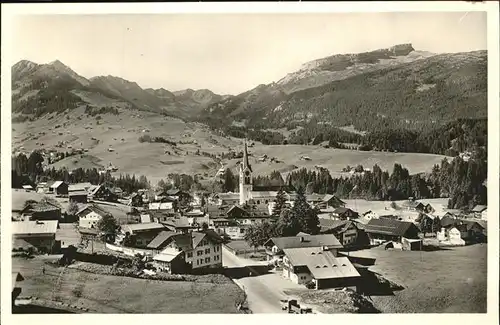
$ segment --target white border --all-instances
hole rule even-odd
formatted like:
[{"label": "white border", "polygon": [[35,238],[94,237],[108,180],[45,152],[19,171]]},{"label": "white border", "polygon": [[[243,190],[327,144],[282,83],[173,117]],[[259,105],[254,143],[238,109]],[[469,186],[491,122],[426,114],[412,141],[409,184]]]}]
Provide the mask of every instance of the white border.
[{"label": "white border", "polygon": [[439,323],[448,322],[498,324],[499,296],[498,277],[499,273],[498,262],[499,243],[498,239],[499,159],[498,147],[499,107],[499,63],[499,7],[497,2],[477,3],[441,1],[415,2],[391,2],[361,2],[323,3],[319,2],[217,3],[130,3],[112,4],[108,3],[88,4],[2,4],[2,56],[1,127],[2,137],[1,149],[2,211],[2,283],[1,310],[3,324],[65,324],[72,322],[110,321],[122,324],[136,324],[144,321],[183,322],[198,321],[210,323],[220,321],[254,324],[257,320],[248,317],[258,318],[265,323],[285,321],[298,324],[300,316],[278,315],[158,315],[153,314],[131,315],[98,315],[84,314],[75,319],[70,315],[11,315],[9,294],[11,271],[10,251],[11,246],[10,225],[11,201],[11,177],[10,170],[11,162],[10,91],[11,69],[8,58],[11,41],[9,30],[11,20],[15,15],[78,14],[93,14],[198,13],[299,13],[350,12],[390,12],[481,11],[488,11],[488,57],[489,153],[488,176],[489,200],[488,287],[488,314],[442,314],[354,315],[350,314],[328,315],[308,315],[303,317],[314,317],[317,322],[328,322],[337,321],[345,323],[364,323],[376,320],[386,323],[405,324]]}]

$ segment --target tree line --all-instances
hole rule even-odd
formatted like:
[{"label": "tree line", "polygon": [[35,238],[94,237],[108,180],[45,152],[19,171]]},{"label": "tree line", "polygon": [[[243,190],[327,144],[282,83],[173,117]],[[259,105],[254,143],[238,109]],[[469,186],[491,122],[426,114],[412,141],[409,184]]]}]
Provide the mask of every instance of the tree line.
[{"label": "tree line", "polygon": [[487,203],[487,189],[484,183],[487,177],[487,165],[485,161],[472,159],[465,161],[460,158],[455,158],[450,162],[444,158],[440,165],[435,165],[429,175],[423,174],[410,174],[408,170],[399,164],[395,164],[391,175],[388,171],[384,171],[376,164],[372,169],[349,177],[332,178],[328,170],[323,168],[318,171],[310,171],[304,168],[290,173],[287,177],[287,182],[295,187],[304,187],[308,193],[333,194],[341,198],[350,199],[385,200],[403,200],[412,197],[417,199],[449,197],[448,208],[469,209],[476,205]]}]

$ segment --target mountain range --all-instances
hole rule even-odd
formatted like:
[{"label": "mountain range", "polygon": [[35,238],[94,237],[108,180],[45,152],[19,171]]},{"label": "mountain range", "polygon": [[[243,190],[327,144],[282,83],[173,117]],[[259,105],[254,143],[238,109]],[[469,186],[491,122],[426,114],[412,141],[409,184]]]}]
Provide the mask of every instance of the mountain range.
[{"label": "mountain range", "polygon": [[86,79],[58,60],[45,64],[39,64],[24,60],[17,63],[12,67],[12,107],[14,119],[24,116],[38,116],[54,112],[61,113],[80,106],[95,108],[106,107],[154,112],[189,120],[195,120],[217,128],[222,128],[237,124],[252,128],[270,129],[284,127],[291,128],[325,124],[338,127],[354,125],[355,129],[369,131],[383,127],[415,127],[430,123],[443,123],[459,118],[484,118],[487,114],[486,96],[487,82],[487,51],[479,51],[463,53],[437,54],[415,50],[411,44],[400,44],[389,48],[354,54],[338,54],[305,63],[297,70],[270,84],[263,84],[238,95],[218,95],[207,89],[174,91],[163,89],[141,88],[137,83],[115,76],[99,76]]}]

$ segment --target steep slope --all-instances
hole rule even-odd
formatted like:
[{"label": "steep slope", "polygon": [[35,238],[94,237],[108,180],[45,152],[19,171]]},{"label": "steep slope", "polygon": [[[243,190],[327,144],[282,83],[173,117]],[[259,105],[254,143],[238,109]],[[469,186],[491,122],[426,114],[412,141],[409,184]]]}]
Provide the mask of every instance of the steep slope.
[{"label": "steep slope", "polygon": [[[248,127],[266,128],[293,127],[297,126],[314,127],[321,124],[339,127],[353,125],[355,129],[368,131],[384,127],[420,127],[424,124],[442,123],[459,118],[486,117],[487,113],[487,54],[485,50],[475,52],[435,55],[405,63],[388,66],[326,83],[320,86],[287,93],[285,88],[291,85],[283,80],[269,85],[261,85],[252,90],[212,105],[205,111],[202,120],[212,124],[223,119],[228,119],[230,123],[235,121],[245,122]],[[308,64],[307,68],[326,67],[337,72],[346,71],[341,69],[345,62],[345,56],[335,56]],[[385,60],[380,58],[389,55],[386,50],[365,55],[356,55],[356,61],[366,57],[366,61]]]},{"label": "steep slope", "polygon": [[223,99],[223,96],[216,94],[211,91],[207,89],[201,89],[197,90],[189,89],[178,91],[173,92],[176,100],[191,108],[191,116],[197,116],[202,110],[206,108],[210,105],[219,101]]},{"label": "steep slope", "polygon": [[320,86],[336,80],[340,80],[361,74],[401,64],[408,63],[435,55],[428,52],[416,51],[411,44],[399,44],[386,49],[380,49],[368,52],[355,54],[338,54],[304,63],[298,71],[288,74],[283,78],[277,82],[282,88],[287,93]]}]

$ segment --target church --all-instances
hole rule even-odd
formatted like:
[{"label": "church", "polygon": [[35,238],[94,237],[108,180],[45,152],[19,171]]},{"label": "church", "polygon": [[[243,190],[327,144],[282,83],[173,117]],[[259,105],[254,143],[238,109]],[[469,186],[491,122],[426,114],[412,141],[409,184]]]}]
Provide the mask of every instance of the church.
[{"label": "church", "polygon": [[294,201],[296,194],[294,188],[288,185],[268,186],[253,186],[253,171],[249,160],[248,147],[245,139],[243,155],[243,159],[239,165],[239,193],[220,193],[216,195],[217,205],[257,205],[268,204],[274,201],[279,190],[284,189],[287,201]]}]

